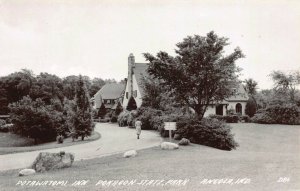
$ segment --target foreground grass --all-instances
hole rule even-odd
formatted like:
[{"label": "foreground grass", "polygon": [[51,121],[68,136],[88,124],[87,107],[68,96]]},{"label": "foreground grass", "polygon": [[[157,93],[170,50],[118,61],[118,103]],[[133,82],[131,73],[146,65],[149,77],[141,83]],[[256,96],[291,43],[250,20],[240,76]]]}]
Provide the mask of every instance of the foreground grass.
[{"label": "foreground grass", "polygon": [[35,145],[33,145],[34,141],[32,139],[21,137],[17,135],[10,133],[0,133],[0,155],[13,153],[24,152],[39,150],[55,148],[70,146],[78,144],[86,143],[91,141],[95,141],[101,137],[99,133],[97,132],[93,132],[91,136],[84,139],[84,141],[81,141],[81,139],[78,139],[73,142],[71,137],[64,139],[64,143],[59,145],[56,141],[52,142]]},{"label": "foreground grass", "polygon": [[[268,125],[242,124],[235,124],[233,130],[240,145],[237,150],[229,151],[224,151],[203,146],[197,145],[193,145],[185,147],[181,147],[177,150],[167,151],[162,150],[158,147],[138,151],[138,157],[126,159],[119,155],[115,155],[107,157],[83,161],[75,162],[72,168],[63,169],[25,177],[17,177],[18,170],[7,171],[0,173],[0,182],[1,190],[108,190],[226,190],[300,190],[299,177],[300,179],[299,145],[300,126]],[[144,180],[177,180],[180,179],[189,179],[188,184],[179,186],[169,184],[162,186],[151,186],[141,185],[106,187],[100,185],[96,185],[99,180],[137,180],[138,183]],[[59,180],[68,181],[67,186],[15,186],[20,181],[29,181],[42,181]],[[224,179],[231,178],[235,180],[246,178],[251,181],[246,184],[204,184],[203,179]],[[79,180],[88,180],[87,184],[83,186],[74,186],[72,183]],[[287,183],[278,182],[281,177],[290,178]]]}]

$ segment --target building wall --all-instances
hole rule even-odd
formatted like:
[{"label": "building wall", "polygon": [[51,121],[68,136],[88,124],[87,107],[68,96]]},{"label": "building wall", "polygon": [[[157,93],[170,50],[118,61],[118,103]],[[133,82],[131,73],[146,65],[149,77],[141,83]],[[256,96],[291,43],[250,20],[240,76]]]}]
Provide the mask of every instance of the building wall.
[{"label": "building wall", "polygon": [[204,112],[204,117],[207,117],[212,114],[215,115],[216,113],[216,109],[215,105],[209,105],[205,113]]},{"label": "building wall", "polygon": [[[209,105],[204,115],[204,117],[208,117],[210,115],[216,115],[216,105]],[[223,106],[223,114],[225,117],[226,113],[226,108],[224,104]]]},{"label": "building wall", "polygon": [[140,91],[139,90],[138,84],[136,78],[134,74],[132,78],[133,84],[133,92],[137,91],[137,96],[135,97],[133,93],[133,95],[136,102],[138,108],[141,106],[142,102],[142,96]]},{"label": "building wall", "polygon": [[[126,88],[125,91],[122,105],[125,110],[126,108],[130,97],[129,96],[129,91],[130,87],[129,89],[130,85],[130,80],[127,80]],[[126,94],[128,94],[128,98],[127,99]]]},{"label": "building wall", "polygon": [[246,102],[229,102],[229,105],[227,106],[227,110],[233,109],[235,112],[236,108],[236,104],[240,103],[242,106],[242,115],[245,115],[245,112]]},{"label": "building wall", "polygon": [[102,102],[101,95],[100,94],[96,94],[94,98],[94,109],[99,109],[101,106]]}]

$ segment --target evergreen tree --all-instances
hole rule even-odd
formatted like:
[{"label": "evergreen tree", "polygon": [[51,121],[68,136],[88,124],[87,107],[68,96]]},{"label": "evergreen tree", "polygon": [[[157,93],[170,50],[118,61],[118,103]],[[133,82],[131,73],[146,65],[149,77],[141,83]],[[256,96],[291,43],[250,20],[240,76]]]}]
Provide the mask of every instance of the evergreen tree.
[{"label": "evergreen tree", "polygon": [[138,109],[137,108],[136,102],[132,96],[131,96],[129,100],[128,104],[126,108],[126,110],[130,111]]},{"label": "evergreen tree", "polygon": [[92,119],[91,110],[92,112],[91,106],[89,100],[88,91],[86,87],[83,79],[81,75],[80,74],[76,87],[76,92],[75,97],[76,109],[75,114],[76,112],[76,117],[74,121],[74,127],[75,133],[77,137],[81,137],[83,141],[85,136],[90,136],[93,130],[94,126]]},{"label": "evergreen tree", "polygon": [[104,103],[102,103],[99,109],[98,113],[98,117],[103,118],[104,118],[104,117],[106,114],[106,109]]},{"label": "evergreen tree", "polygon": [[249,117],[253,117],[256,112],[257,108],[257,105],[255,99],[252,97],[250,97],[246,104],[245,112]]},{"label": "evergreen tree", "polygon": [[123,110],[122,106],[121,105],[119,101],[118,103],[115,110],[115,115],[118,116]]}]

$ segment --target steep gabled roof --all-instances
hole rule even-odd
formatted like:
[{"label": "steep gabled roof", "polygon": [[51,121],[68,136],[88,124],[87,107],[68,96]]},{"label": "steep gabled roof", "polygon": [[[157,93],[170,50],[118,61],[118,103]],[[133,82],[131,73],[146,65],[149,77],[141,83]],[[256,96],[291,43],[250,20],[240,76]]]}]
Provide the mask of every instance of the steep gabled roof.
[{"label": "steep gabled roof", "polygon": [[143,77],[147,77],[148,75],[147,71],[146,71],[148,67],[148,63],[135,63],[135,65],[133,69],[134,74],[137,81],[138,87],[140,92],[142,96],[144,95],[144,91],[142,85],[142,79]]},{"label": "steep gabled roof", "polygon": [[225,100],[229,102],[232,101],[246,101],[250,98],[249,97],[246,91],[241,83],[240,82],[236,89],[236,93],[237,94],[233,95],[227,99]]},{"label": "steep gabled roof", "polygon": [[115,99],[120,98],[125,88],[125,85],[123,84],[111,83],[107,83],[109,84],[105,84],[94,96],[94,97],[98,97],[96,96],[101,95],[102,99]]}]

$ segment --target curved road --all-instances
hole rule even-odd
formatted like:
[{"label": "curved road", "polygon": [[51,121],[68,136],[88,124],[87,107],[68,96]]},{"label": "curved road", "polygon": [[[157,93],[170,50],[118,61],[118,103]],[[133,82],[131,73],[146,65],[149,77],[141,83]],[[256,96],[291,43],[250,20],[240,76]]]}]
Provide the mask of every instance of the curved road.
[{"label": "curved road", "polygon": [[161,139],[158,133],[151,131],[142,131],[140,139],[136,139],[135,129],[130,129],[126,127],[119,127],[115,124],[101,123],[97,123],[95,130],[101,134],[101,138],[95,141],[77,145],[50,149],[19,153],[12,154],[0,155],[0,171],[6,170],[22,168],[26,168],[30,166],[36,157],[40,152],[57,152],[61,151],[70,152],[75,154],[75,161],[94,158],[115,154],[120,153],[133,149],[137,150],[151,147],[160,145]]}]

